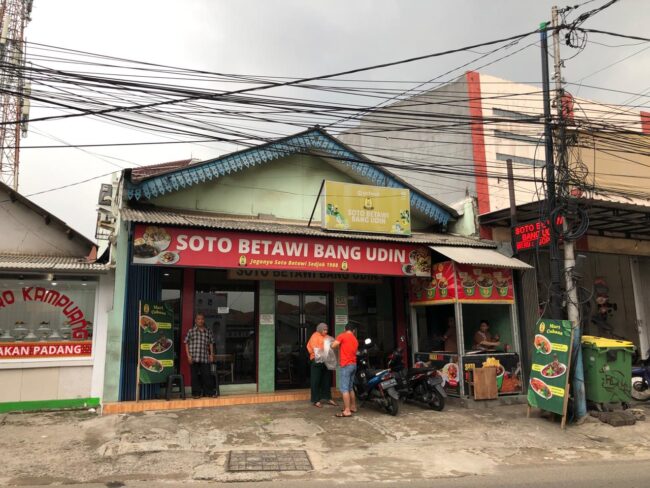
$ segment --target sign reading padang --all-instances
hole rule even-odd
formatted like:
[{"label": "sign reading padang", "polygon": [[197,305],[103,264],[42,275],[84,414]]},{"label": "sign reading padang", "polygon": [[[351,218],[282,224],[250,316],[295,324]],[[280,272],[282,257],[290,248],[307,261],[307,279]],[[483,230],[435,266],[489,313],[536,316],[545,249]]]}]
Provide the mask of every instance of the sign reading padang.
[{"label": "sign reading padang", "polygon": [[322,227],[329,230],[405,235],[411,235],[410,200],[410,193],[408,189],[391,188],[326,181],[323,189]]}]

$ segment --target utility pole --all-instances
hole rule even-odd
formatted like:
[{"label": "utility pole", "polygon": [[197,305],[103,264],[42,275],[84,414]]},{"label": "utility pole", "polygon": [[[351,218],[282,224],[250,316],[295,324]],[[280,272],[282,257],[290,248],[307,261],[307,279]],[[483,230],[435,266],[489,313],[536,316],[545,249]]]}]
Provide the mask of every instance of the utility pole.
[{"label": "utility pole", "polygon": [[22,122],[28,120],[29,108],[29,99],[24,98],[28,95],[26,88],[24,66],[25,62],[24,51],[24,30],[30,18],[33,0],[0,0],[0,113],[0,181],[17,190],[18,186],[21,135],[26,136],[27,124]]},{"label": "utility pole", "polygon": [[548,60],[548,37],[547,33],[548,23],[541,23],[540,28],[540,33],[542,65],[543,99],[545,130],[545,162],[547,207],[549,216],[550,244],[550,284],[548,296],[548,308],[551,319],[562,319],[562,313],[561,268],[561,260],[559,254],[559,242],[557,230],[550,220],[555,210],[557,201],[556,194],[553,133],[553,121],[551,111],[550,86]]},{"label": "utility pole", "polygon": [[[568,213],[563,216],[563,228],[565,235],[563,244],[564,254],[564,267],[567,316],[572,325],[573,335],[573,351],[574,363],[572,389],[574,400],[574,418],[578,421],[587,415],[581,347],[581,329],[579,305],[577,289],[574,277],[575,257],[574,242],[566,238],[566,233],[568,226],[567,220],[571,217]],[[558,128],[557,161],[560,174],[567,174],[568,169],[566,135],[566,124],[564,106],[564,95],[561,72],[562,64],[560,49],[558,9],[553,5],[551,25],[553,29],[555,95]],[[550,228],[554,230],[556,222],[556,216],[551,212]],[[571,199],[569,188],[561,188],[561,192]],[[560,184],[568,185],[568,182],[560,182]]]}]

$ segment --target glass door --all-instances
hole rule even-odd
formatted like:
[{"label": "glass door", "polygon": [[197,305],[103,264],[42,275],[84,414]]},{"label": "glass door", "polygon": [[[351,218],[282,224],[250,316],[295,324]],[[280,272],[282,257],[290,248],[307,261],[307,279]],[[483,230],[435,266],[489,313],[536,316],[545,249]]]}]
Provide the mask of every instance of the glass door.
[{"label": "glass door", "polygon": [[307,342],[319,323],[323,322],[329,324],[329,302],[327,293],[309,293],[291,292],[276,294],[276,356],[275,367],[276,389],[309,388],[309,357],[306,347]]}]

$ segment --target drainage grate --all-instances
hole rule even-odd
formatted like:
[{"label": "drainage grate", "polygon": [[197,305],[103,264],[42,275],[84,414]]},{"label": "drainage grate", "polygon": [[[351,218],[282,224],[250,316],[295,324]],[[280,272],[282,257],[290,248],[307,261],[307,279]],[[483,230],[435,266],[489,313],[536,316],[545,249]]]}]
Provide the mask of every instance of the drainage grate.
[{"label": "drainage grate", "polygon": [[230,451],[227,466],[228,471],[309,471],[313,469],[312,465],[306,451],[302,450],[247,450],[245,451]]}]

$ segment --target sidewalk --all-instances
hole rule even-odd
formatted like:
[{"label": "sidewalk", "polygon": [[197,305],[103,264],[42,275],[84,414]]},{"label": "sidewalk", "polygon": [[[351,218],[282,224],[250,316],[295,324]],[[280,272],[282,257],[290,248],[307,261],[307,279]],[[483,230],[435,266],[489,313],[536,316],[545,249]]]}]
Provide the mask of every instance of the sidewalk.
[{"label": "sidewalk", "polygon": [[[354,418],[337,419],[335,407],[316,408],[305,402],[287,403],[102,416],[85,412],[72,412],[0,415],[0,459],[3,465],[0,484],[12,485],[143,480],[195,480],[230,481],[287,479],[357,481],[418,479],[491,473],[502,467],[625,459],[650,459],[650,420],[628,427],[614,428],[595,420],[560,431],[559,424],[537,417],[527,419],[525,405],[503,406],[491,409],[469,410],[451,405],[441,413],[403,404],[399,416],[391,417],[371,407],[363,408]],[[282,450],[307,450],[313,469],[309,471],[228,472],[225,468],[230,450]],[[650,405],[639,405],[650,415]]]}]

